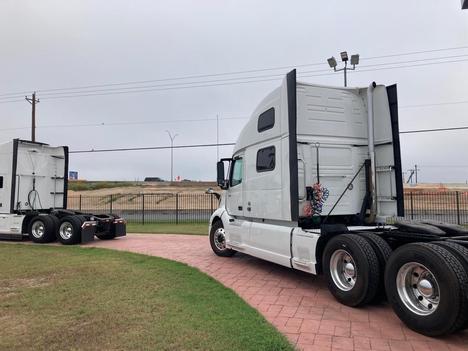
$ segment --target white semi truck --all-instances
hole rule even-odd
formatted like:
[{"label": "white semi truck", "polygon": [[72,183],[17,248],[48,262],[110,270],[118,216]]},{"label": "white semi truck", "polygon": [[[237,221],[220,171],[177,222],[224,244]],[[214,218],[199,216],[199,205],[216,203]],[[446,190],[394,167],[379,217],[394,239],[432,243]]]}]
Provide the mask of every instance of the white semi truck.
[{"label": "white semi truck", "polygon": [[387,87],[373,83],[366,88],[349,88],[314,85],[296,81],[296,70],[288,73],[281,86],[273,91],[261,102],[240,134],[231,157],[217,163],[217,182],[223,190],[219,206],[210,219],[210,245],[218,256],[230,256],[240,252],[312,274],[324,274],[330,291],[338,301],[349,306],[361,306],[386,297],[400,319],[415,331],[432,336],[447,334],[468,327],[468,231],[463,227],[442,223],[404,221],[403,190],[398,121],[397,90],[395,85]]},{"label": "white semi truck", "polygon": [[67,210],[68,170],[68,146],[52,147],[43,143],[15,139],[0,146],[0,239],[22,240],[29,237],[34,243],[47,243],[57,240],[66,245],[85,243],[93,240],[95,236],[104,240],[126,235],[126,224],[125,220],[116,215],[98,214],[98,215]]}]

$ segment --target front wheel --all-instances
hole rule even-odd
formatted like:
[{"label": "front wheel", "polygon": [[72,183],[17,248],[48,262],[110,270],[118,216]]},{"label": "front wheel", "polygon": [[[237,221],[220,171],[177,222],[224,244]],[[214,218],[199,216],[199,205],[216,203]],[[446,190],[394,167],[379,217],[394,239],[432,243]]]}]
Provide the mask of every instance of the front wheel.
[{"label": "front wheel", "polygon": [[223,225],[221,221],[217,221],[212,224],[209,238],[211,247],[214,253],[219,256],[224,257],[229,257],[233,256],[237,251],[230,249],[226,247],[226,238],[225,231]]}]

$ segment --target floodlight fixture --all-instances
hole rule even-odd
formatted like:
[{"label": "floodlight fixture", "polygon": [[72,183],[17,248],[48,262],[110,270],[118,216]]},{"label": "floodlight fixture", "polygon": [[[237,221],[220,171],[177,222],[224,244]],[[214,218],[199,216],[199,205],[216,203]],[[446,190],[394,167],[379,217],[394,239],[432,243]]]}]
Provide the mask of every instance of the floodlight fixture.
[{"label": "floodlight fixture", "polygon": [[349,61],[348,60],[348,55],[346,51],[344,51],[340,53],[342,61],[345,62]]},{"label": "floodlight fixture", "polygon": [[359,54],[355,54],[351,56],[351,64],[354,66],[359,64]]},{"label": "floodlight fixture", "polygon": [[348,66],[349,57],[347,51],[344,51],[340,53],[341,60],[344,62],[344,67],[339,69],[337,69],[337,63],[336,59],[332,56],[331,58],[327,59],[329,65],[335,72],[342,71],[344,72],[344,85],[346,88],[347,84],[347,71],[350,70],[355,70],[355,66],[359,64],[359,60],[360,58],[359,54],[355,54],[351,55],[350,64],[350,66]]}]

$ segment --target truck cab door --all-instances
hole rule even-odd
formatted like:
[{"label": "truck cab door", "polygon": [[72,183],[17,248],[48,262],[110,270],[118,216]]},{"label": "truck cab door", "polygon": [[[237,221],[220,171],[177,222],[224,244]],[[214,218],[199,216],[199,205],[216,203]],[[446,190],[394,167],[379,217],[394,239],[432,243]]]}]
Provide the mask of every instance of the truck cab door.
[{"label": "truck cab door", "polygon": [[227,192],[227,212],[232,216],[236,217],[244,215],[243,202],[243,182],[244,164],[242,156],[237,156],[233,161],[231,165],[229,181],[229,188]]},{"label": "truck cab door", "polygon": [[225,224],[227,243],[235,248],[240,249],[246,242],[250,233],[250,228],[251,222],[244,218],[244,210],[243,206],[244,196],[244,155],[239,155],[234,158],[231,164],[229,180],[229,189],[227,190],[226,207],[227,212],[231,218],[229,218],[229,222]]}]

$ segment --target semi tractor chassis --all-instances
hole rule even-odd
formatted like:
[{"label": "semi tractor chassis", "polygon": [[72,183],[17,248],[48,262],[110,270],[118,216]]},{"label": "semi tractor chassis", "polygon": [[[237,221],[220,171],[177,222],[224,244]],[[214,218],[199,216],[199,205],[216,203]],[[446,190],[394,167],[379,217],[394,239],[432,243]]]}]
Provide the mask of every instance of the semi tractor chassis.
[{"label": "semi tractor chassis", "polygon": [[[468,327],[468,230],[461,226],[435,222],[397,221],[394,225],[381,227],[348,227],[338,224],[325,225],[321,228],[316,250],[316,273],[324,275],[330,291],[339,302],[348,306],[357,307],[387,299],[398,316],[408,327],[420,333],[430,336],[438,336],[452,333]],[[235,254],[237,250],[227,247],[224,241],[224,230],[222,221],[218,218],[213,222],[210,233],[210,241],[212,249],[217,255],[228,257]],[[291,247],[295,236],[292,235]]]},{"label": "semi tractor chassis", "polygon": [[23,214],[13,215],[19,219],[22,217],[21,232],[17,233],[0,234],[0,239],[21,240],[28,238],[37,243],[49,243],[58,240],[61,244],[70,245],[93,241],[95,236],[102,240],[109,240],[126,235],[126,224],[125,220],[116,215],[99,214],[97,215],[61,209],[57,210],[28,211]]}]

